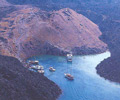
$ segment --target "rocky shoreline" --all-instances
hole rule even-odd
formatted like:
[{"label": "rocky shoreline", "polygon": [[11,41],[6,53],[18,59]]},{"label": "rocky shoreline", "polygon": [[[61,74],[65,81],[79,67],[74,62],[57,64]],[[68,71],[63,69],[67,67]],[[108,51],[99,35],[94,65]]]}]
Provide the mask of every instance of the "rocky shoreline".
[{"label": "rocky shoreline", "polygon": [[[110,22],[112,23],[109,27],[109,23],[108,26],[106,25],[107,27],[109,28],[107,29],[112,28],[112,30],[110,32],[106,30],[106,31],[101,30],[103,31],[103,35],[101,36],[101,40],[105,42],[108,46],[109,50],[111,54],[111,57],[107,58],[109,59],[106,59],[99,64],[96,69],[97,69],[97,73],[102,77],[104,77],[104,78],[114,82],[120,83],[120,76],[119,78],[120,74],[120,38],[119,40],[120,34],[120,29],[119,31],[120,27],[120,23],[118,22]],[[117,24],[116,25],[116,26],[113,25]]]},{"label": "rocky shoreline", "polygon": [[[80,5],[77,7],[72,7],[80,13],[82,12],[85,15],[97,24],[96,25],[87,19],[83,16],[79,15],[73,11],[69,9],[68,10],[64,9],[56,11],[52,13],[49,13],[45,11],[42,11],[36,7],[21,5],[14,5],[6,2],[6,0],[1,0],[0,3],[1,10],[0,21],[0,34],[1,32],[0,41],[0,54],[3,55],[12,56],[17,58],[21,61],[32,56],[43,54],[61,55],[65,55],[72,51],[75,55],[79,54],[80,55],[87,54],[85,55],[91,54],[95,54],[105,52],[107,49],[107,44],[109,47],[109,49],[112,55],[110,58],[106,59],[100,63],[97,67],[97,72],[100,76],[110,80],[116,82],[120,83],[120,47],[120,41],[119,36],[120,30],[120,23],[118,14],[119,10],[108,9],[104,12],[109,14],[100,14],[99,11],[85,10],[81,11],[82,6]],[[48,100],[49,95],[50,96],[49,100],[55,100],[62,91],[56,85],[45,77],[33,72],[27,71],[17,59],[10,57],[0,56],[1,63],[0,66],[0,76],[1,78],[0,82],[0,86],[3,86],[1,92],[0,96],[2,100],[14,100],[12,99],[21,100],[37,100],[39,97],[43,100]],[[100,2],[100,12],[105,9]],[[30,89],[32,89],[32,92],[38,92],[36,94],[31,95]],[[103,32],[102,41],[98,38]],[[48,86],[51,86],[50,91],[47,90]],[[20,98],[20,96],[16,94],[20,94],[25,98]],[[115,15],[116,17],[115,19],[111,16]],[[98,26],[100,26],[102,33],[100,31]],[[51,94],[50,92],[55,90],[55,92]],[[43,92],[43,94],[37,94],[39,92]],[[43,39],[48,36],[51,38]],[[84,43],[77,45],[75,43]],[[22,72],[25,76],[25,79],[22,75]],[[67,42],[66,38],[70,37]],[[38,88],[43,88],[43,90],[37,89]],[[74,20],[78,18],[82,20]],[[83,36],[81,33],[87,34]],[[21,87],[17,87],[18,83]],[[24,87],[20,85],[24,83]],[[68,26],[71,24],[72,28]],[[29,87],[25,84],[28,83]],[[32,96],[35,95],[36,99]],[[65,25],[68,28],[64,28]],[[95,34],[89,34],[93,32]],[[33,80],[30,80],[32,76]],[[41,85],[35,85],[39,83]],[[75,34],[70,35],[74,32]],[[10,0],[16,2],[15,0]],[[85,7],[90,8],[85,5]],[[75,23],[79,21],[80,23]],[[97,31],[92,31],[95,29]],[[65,34],[67,34],[65,39]],[[26,91],[22,89],[25,88]],[[25,95],[22,93],[27,93]],[[83,19],[84,21],[81,23]],[[38,26],[42,26],[41,28]],[[73,29],[69,31],[69,29]],[[54,36],[53,38],[50,36]],[[88,39],[92,38],[92,40]],[[82,36],[83,38],[79,37]],[[101,42],[104,41],[105,43]],[[74,44],[71,43],[74,42]],[[110,7],[111,9],[111,4]],[[67,6],[70,7],[72,6]]]},{"label": "rocky shoreline", "polygon": [[[67,8],[61,9],[57,11],[49,12],[39,9],[39,8],[27,5],[11,5],[7,4],[7,6],[3,4],[6,4],[6,0],[2,0],[2,6],[0,11],[3,15],[0,15],[0,54],[3,55],[7,55],[5,56],[0,56],[0,61],[3,63],[0,63],[0,79],[1,77],[0,84],[1,89],[0,92],[0,96],[2,100],[56,100],[58,96],[62,93],[60,88],[53,82],[48,79],[44,76],[37,73],[32,72],[25,68],[20,62],[21,61],[32,56],[44,54],[61,55],[66,55],[66,54],[71,52],[72,51],[74,55],[93,54],[99,53],[103,52],[107,50],[107,45],[98,38],[102,34],[97,25],[84,16],[76,12],[69,8]],[[12,56],[13,57],[8,57],[8,56]],[[16,60],[19,59],[20,61]]]},{"label": "rocky shoreline", "polygon": [[120,72],[120,65],[119,67],[120,62],[120,58],[119,54],[117,55],[115,57],[115,55],[108,58],[103,61],[96,67],[97,71],[97,72],[101,77],[105,77],[104,78],[114,82],[120,83],[120,76],[119,78]]},{"label": "rocky shoreline", "polygon": [[16,58],[4,56],[0,56],[0,63],[1,61],[0,65],[0,98],[2,100],[56,100],[61,93],[61,89],[53,82],[49,80],[49,79],[42,75],[38,73],[33,73],[35,72],[30,71],[21,64]]}]

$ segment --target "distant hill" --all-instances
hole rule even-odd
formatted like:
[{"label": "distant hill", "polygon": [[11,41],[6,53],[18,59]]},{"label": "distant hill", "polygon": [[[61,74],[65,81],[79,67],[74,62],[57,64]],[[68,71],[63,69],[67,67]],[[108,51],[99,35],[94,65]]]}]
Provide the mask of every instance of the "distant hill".
[{"label": "distant hill", "polygon": [[101,1],[95,0],[43,0],[45,1],[41,0],[7,0],[8,2],[16,4],[27,4],[25,3],[33,4],[37,4],[50,2],[53,3],[77,3],[77,2],[81,3],[79,2],[84,3],[94,3],[92,2],[97,3],[116,3],[120,2],[119,0],[99,0]]}]

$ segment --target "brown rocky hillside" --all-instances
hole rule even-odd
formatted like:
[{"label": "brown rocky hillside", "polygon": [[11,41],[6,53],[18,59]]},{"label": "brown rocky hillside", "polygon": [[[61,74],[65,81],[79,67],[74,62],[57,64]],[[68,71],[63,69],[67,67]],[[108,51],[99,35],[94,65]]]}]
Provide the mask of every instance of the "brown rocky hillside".
[{"label": "brown rocky hillside", "polygon": [[104,52],[107,48],[107,45],[100,40],[99,41],[99,36],[102,34],[98,26],[84,16],[80,14],[79,14],[72,10],[68,8],[62,9],[58,11],[54,11],[50,12],[43,11],[38,8],[29,6],[16,6],[16,10],[6,15],[6,17],[2,18],[0,22],[0,50],[1,54],[6,55],[13,56],[19,58],[27,58],[34,55],[46,54],[63,55],[69,52],[73,52],[73,54],[92,54]]}]

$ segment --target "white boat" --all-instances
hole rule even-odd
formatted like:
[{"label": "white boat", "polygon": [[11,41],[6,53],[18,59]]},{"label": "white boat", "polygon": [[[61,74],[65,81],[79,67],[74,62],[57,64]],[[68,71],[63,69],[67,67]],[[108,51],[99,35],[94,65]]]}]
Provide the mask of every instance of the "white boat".
[{"label": "white boat", "polygon": [[38,70],[39,73],[44,74],[44,70]]},{"label": "white boat", "polygon": [[31,66],[30,69],[36,69],[36,66]]},{"label": "white boat", "polygon": [[34,65],[36,66],[32,66],[31,68],[37,70],[44,70],[44,67],[39,65]]},{"label": "white boat", "polygon": [[39,63],[40,62],[36,60],[34,61],[29,61],[29,64],[38,65]]},{"label": "white boat", "polygon": [[72,53],[68,54],[67,55],[67,61],[71,61],[70,62],[72,61],[72,57],[73,57]]},{"label": "white boat", "polygon": [[50,66],[49,71],[52,71],[53,72],[57,70],[52,67],[51,68]]},{"label": "white boat", "polygon": [[70,80],[74,80],[74,78],[71,74],[65,73],[64,75],[66,76],[64,77]]},{"label": "white boat", "polygon": [[44,67],[39,65],[36,65],[36,69],[40,70],[44,70]]}]

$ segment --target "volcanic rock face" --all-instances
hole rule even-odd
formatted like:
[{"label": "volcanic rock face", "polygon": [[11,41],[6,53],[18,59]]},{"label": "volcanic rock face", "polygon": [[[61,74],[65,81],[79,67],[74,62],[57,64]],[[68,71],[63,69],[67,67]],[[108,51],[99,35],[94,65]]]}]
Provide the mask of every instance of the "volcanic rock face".
[{"label": "volcanic rock face", "polygon": [[3,62],[1,63],[0,64],[0,100],[56,100],[57,97],[61,94],[61,90],[59,88],[55,83],[49,80],[44,76],[38,73],[35,73],[22,66],[22,64],[16,59],[12,57],[1,56],[0,54],[0,62]]},{"label": "volcanic rock face", "polygon": [[1,44],[0,48],[1,54],[13,56],[19,58],[27,58],[34,55],[45,54],[64,55],[69,52],[73,52],[73,54],[89,54],[100,53],[106,51],[107,47],[107,45],[100,40],[99,41],[99,36],[102,34],[99,29],[98,26],[82,15],[77,13],[74,11],[68,8],[59,10],[59,11],[48,12],[40,10],[39,9],[35,7],[25,6],[17,6],[17,10],[9,14],[4,18],[3,17],[0,23],[0,38]]}]

